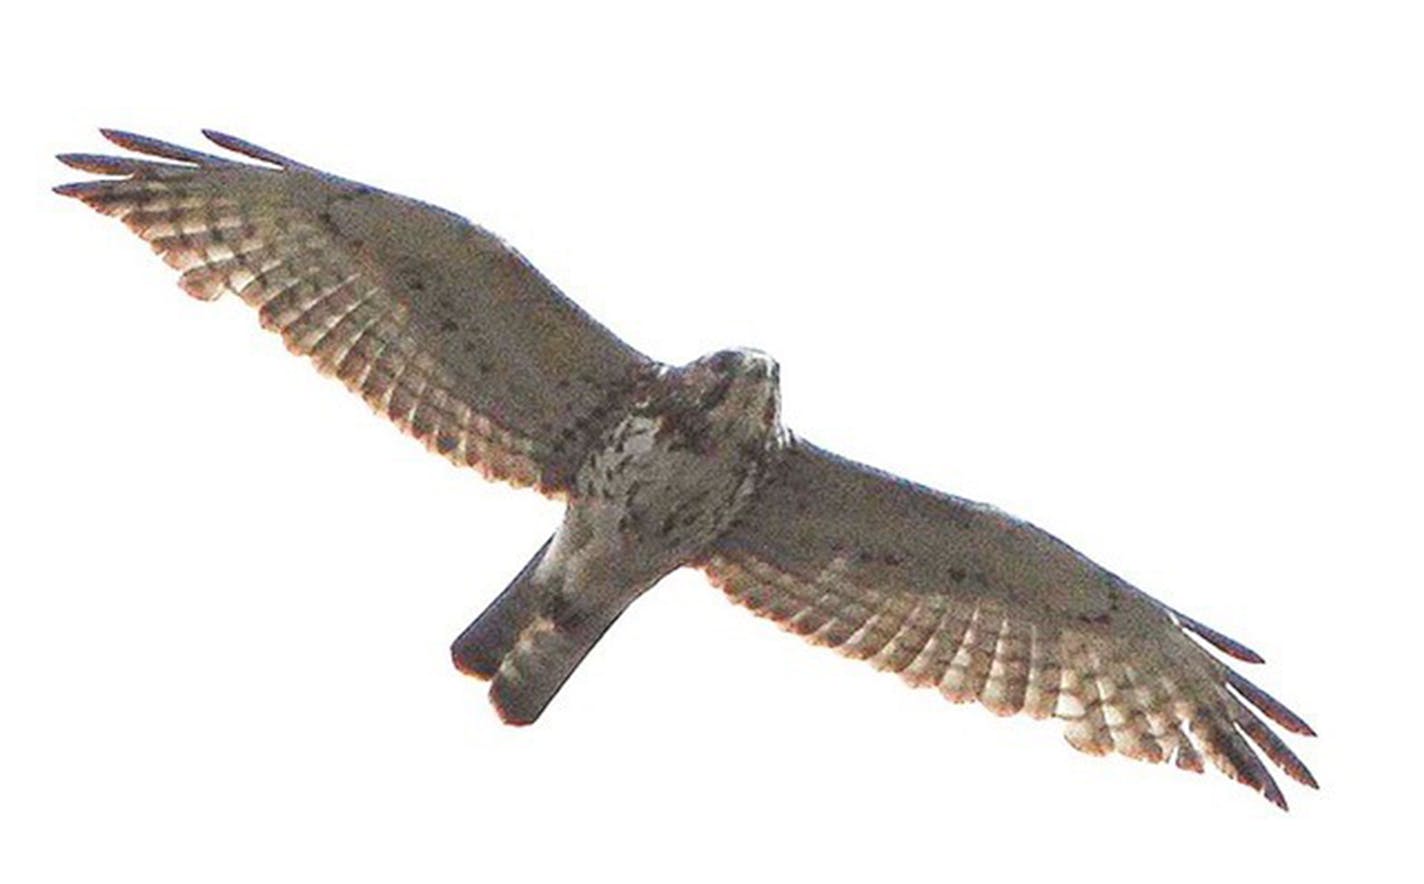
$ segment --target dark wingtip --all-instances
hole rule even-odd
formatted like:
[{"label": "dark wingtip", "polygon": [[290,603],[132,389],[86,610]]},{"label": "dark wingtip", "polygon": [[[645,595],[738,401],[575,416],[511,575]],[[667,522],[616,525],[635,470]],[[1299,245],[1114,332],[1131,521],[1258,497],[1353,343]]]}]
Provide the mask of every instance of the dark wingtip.
[{"label": "dark wingtip", "polygon": [[111,128],[100,128],[101,135],[113,143],[128,150],[172,160],[200,165],[230,165],[232,161],[221,157],[135,133]]},{"label": "dark wingtip", "polygon": [[1243,743],[1240,747],[1242,751],[1240,756],[1231,760],[1238,767],[1233,777],[1240,782],[1257,790],[1269,801],[1283,811],[1289,811],[1289,804],[1275,779],[1255,754]]},{"label": "dark wingtip", "polygon": [[204,136],[216,144],[229,150],[282,167],[302,167],[302,164],[292,159],[238,137],[217,130],[205,128],[201,130]]},{"label": "dark wingtip", "polygon": [[94,180],[61,184],[51,187],[52,191],[59,195],[78,199],[88,204],[94,205],[93,201],[102,197],[112,186],[113,180]]},{"label": "dark wingtip", "polygon": [[1273,721],[1291,732],[1305,736],[1317,736],[1316,731],[1299,716],[1269,694],[1235,671],[1227,669],[1226,676],[1227,683],[1249,702]]},{"label": "dark wingtip", "polygon": [[104,138],[118,146],[146,153],[143,146],[151,143],[153,139],[125,130],[106,127],[102,127],[98,130]]},{"label": "dark wingtip", "polygon": [[86,153],[65,153],[56,155],[56,159],[66,166],[82,171],[106,175],[139,175],[151,170],[169,168],[168,164],[157,163],[129,158]]},{"label": "dark wingtip", "polygon": [[1265,662],[1264,658],[1247,646],[1177,611],[1173,611],[1182,628],[1195,634],[1225,653],[1235,658],[1249,663],[1260,664]]},{"label": "dark wingtip", "polygon": [[156,140],[127,130],[109,127],[100,127],[99,132],[106,139],[119,146],[128,147],[133,144],[150,144]]},{"label": "dark wingtip", "polygon": [[1269,759],[1288,774],[1291,778],[1304,785],[1318,789],[1319,785],[1307,767],[1293,751],[1263,722],[1238,702],[1236,724],[1239,729],[1266,754]]},{"label": "dark wingtip", "polygon": [[1284,812],[1289,812],[1289,805],[1284,795],[1274,781],[1269,781],[1262,791],[1264,796]]}]

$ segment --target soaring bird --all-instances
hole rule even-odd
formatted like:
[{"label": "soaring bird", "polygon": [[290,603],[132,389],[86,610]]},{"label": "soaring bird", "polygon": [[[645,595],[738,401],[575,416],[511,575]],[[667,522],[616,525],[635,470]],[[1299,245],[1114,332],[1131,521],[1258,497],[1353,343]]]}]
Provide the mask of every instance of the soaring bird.
[{"label": "soaring bird", "polygon": [[1284,809],[1286,801],[1255,748],[1301,784],[1317,786],[1306,767],[1250,706],[1290,732],[1313,734],[1306,722],[1198,644],[1188,632],[1241,661],[1262,662],[1252,650],[1159,602],[1044,531],[988,506],[939,492],[837,456],[781,426],[778,363],[756,350],[728,349],[677,367],[650,360],[598,324],[498,237],[443,209],[337,177],[230,135],[207,130],[210,141],[255,163],[103,129],[105,138],[143,157],[63,153],[63,164],[106,177],[54,188],[122,221],[179,272],[181,288],[206,301],[230,292],[257,309],[261,323],[426,446],[457,464],[567,502],[562,523],[503,592],[455,639],[451,653],[459,671],[489,681],[492,704],[506,723],[534,722],[580,662],[627,606],[676,568],[700,568],[733,599],[793,632],[960,702],[977,701],[997,714],[1060,718],[1072,747],[1203,770],[1203,757]]}]

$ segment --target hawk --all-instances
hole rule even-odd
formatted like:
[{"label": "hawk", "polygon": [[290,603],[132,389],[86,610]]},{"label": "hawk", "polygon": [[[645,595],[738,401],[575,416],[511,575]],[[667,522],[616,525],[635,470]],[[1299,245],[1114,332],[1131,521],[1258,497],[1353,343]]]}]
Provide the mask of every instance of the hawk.
[{"label": "hawk", "polygon": [[730,348],[679,367],[660,364],[629,346],[591,318],[498,237],[443,209],[340,178],[227,134],[204,132],[211,141],[255,163],[186,148],[135,134],[104,130],[107,139],[143,157],[63,153],[67,166],[106,176],[55,188],[126,224],[179,272],[181,288],[205,301],[229,292],[256,308],[262,324],[428,447],[454,462],[567,502],[563,522],[511,583],[452,644],[457,669],[489,682],[492,704],[508,724],[531,724],[622,611],[673,569],[699,567],[733,599],[793,632],[960,702],[977,701],[995,713],[1062,718],[1068,743],[1087,753],[1116,753],[1200,772],[1205,759],[1284,809],[1287,802],[1254,747],[1298,782],[1317,786],[1306,767],[1256,712],[1295,734],[1314,733],[1302,719],[1190,638],[1189,633],[1238,660],[1262,662],[1249,648],[1157,601],[1039,528],[982,504],[951,496],[842,458],[792,434],[780,423],[779,366],[762,352]]}]

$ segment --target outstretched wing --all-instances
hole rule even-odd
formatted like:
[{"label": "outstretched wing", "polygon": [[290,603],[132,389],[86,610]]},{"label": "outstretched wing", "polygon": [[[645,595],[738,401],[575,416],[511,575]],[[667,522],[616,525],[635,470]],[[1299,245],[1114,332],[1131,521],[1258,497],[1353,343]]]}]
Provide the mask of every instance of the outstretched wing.
[{"label": "outstretched wing", "polygon": [[164,160],[73,154],[58,157],[73,168],[119,177],[62,185],[55,190],[120,219],[181,273],[180,285],[198,299],[213,299],[229,291],[258,309],[262,325],[279,332],[292,352],[308,355],[323,372],[333,374],[402,428],[456,463],[477,467],[490,477],[560,495],[613,403],[618,402],[653,364],[586,315],[499,238],[444,210],[326,174],[226,134],[205,132],[213,142],[263,163],[240,162],[127,133],[104,130],[105,137],[124,148]]},{"label": "outstretched wing", "polygon": [[1257,789],[1284,809],[1286,800],[1243,734],[1292,777],[1314,788],[1316,782],[1297,756],[1244,704],[1242,698],[1289,731],[1313,733],[1300,718],[1209,654],[1185,634],[1190,630],[1238,659],[1261,662],[1249,649],[1164,606],[1040,529],[983,505],[942,494],[844,459],[796,440],[775,472],[701,564],[730,597],[808,639],[899,674],[912,685],[933,685],[954,702],[977,700],[996,713],[1062,718],[1069,743],[1089,753],[1117,752],[1158,763],[1172,757],[1181,768],[1201,771],[1203,754],[1231,777]]}]

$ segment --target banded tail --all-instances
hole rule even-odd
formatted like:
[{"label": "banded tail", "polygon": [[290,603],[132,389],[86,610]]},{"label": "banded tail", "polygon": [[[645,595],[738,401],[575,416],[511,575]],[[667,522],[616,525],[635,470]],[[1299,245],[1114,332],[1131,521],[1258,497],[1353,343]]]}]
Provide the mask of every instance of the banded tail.
[{"label": "banded tail", "polygon": [[491,681],[489,698],[506,724],[525,725],[534,722],[622,610],[603,612],[582,609],[564,588],[562,574],[535,580],[536,573],[553,539],[544,544],[508,586],[454,641],[451,648],[453,663],[462,673]]}]

